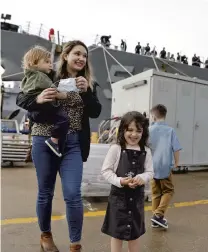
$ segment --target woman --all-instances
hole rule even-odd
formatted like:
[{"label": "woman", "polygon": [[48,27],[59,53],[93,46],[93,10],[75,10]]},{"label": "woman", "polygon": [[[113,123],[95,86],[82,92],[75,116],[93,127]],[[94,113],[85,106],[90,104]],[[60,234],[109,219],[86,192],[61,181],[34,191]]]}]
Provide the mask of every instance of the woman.
[{"label": "woman", "polygon": [[17,96],[17,105],[29,111],[31,111],[41,106],[42,103],[53,101],[56,97],[62,103],[63,109],[68,115],[70,123],[69,131],[64,145],[63,156],[61,159],[57,157],[50,151],[45,143],[46,138],[50,135],[50,131],[53,125],[34,124],[32,128],[33,141],[32,150],[33,161],[36,169],[38,185],[37,213],[40,229],[42,233],[40,243],[43,252],[55,252],[59,251],[53,241],[51,230],[51,223],[52,201],[53,197],[57,172],[60,172],[64,198],[66,205],[66,214],[70,236],[70,252],[81,252],[81,237],[83,221],[83,206],[81,198],[81,186],[83,167],[83,162],[87,161],[90,148],[90,134],[89,117],[96,118],[100,115],[101,109],[101,105],[97,99],[96,90],[92,84],[91,73],[89,65],[88,50],[85,44],[80,41],[73,41],[66,44],[60,57],[59,67],[57,73],[58,79],[62,79],[72,77],[77,77],[77,86],[81,91],[81,93],[71,92],[62,94],[51,88],[44,90],[37,98],[25,96],[22,92]]}]

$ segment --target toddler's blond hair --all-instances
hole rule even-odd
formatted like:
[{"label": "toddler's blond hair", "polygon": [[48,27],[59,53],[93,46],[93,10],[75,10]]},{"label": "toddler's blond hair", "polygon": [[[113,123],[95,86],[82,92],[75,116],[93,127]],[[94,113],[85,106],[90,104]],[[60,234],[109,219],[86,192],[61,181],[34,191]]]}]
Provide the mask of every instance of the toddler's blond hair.
[{"label": "toddler's blond hair", "polygon": [[35,46],[32,48],[27,52],[25,54],[23,58],[23,68],[25,69],[29,69],[33,68],[41,59],[49,60],[47,59],[51,58],[51,54],[46,48],[39,46]]}]

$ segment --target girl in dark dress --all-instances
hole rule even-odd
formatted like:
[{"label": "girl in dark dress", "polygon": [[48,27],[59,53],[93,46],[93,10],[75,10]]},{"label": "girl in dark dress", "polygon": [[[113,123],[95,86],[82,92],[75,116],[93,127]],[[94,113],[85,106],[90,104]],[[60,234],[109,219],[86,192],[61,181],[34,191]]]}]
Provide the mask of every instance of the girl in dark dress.
[{"label": "girl in dark dress", "polygon": [[108,182],[112,184],[107,207],[106,214],[102,228],[102,232],[112,237],[111,242],[111,252],[121,252],[123,241],[128,241],[129,252],[138,252],[139,246],[139,237],[145,233],[144,212],[144,185],[153,178],[153,169],[151,152],[147,145],[148,135],[148,124],[146,119],[140,112],[133,111],[125,114],[121,120],[120,126],[118,132],[117,144],[111,146],[104,161],[101,173]]}]

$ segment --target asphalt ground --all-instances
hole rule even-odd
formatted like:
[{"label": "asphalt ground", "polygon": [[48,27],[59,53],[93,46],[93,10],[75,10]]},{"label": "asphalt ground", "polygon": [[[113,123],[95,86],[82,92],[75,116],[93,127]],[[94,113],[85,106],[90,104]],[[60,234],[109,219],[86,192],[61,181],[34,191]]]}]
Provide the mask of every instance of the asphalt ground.
[{"label": "asphalt ground", "polygon": [[[167,214],[169,225],[169,230],[157,229],[152,229],[150,219],[152,215],[151,208],[151,203],[147,203],[145,207],[146,229],[146,234],[141,237],[140,247],[137,251],[144,252],[208,252],[208,172],[190,172],[187,174],[180,174],[174,175],[175,194]],[[35,169],[31,167],[14,167],[12,168],[2,168],[1,173],[1,246],[2,252],[33,252],[40,251],[39,241],[40,233],[37,222],[35,206],[37,189],[36,180]],[[105,212],[107,199],[103,198],[98,200],[86,199],[92,204],[93,212],[85,207],[85,212],[82,245],[83,243],[83,252],[110,252],[110,238],[100,232]],[[58,177],[53,205],[52,229],[55,241],[61,252],[65,252],[69,251],[69,242],[67,226],[65,216],[65,205],[63,200],[60,180]],[[127,251],[126,243],[122,251]]]}]

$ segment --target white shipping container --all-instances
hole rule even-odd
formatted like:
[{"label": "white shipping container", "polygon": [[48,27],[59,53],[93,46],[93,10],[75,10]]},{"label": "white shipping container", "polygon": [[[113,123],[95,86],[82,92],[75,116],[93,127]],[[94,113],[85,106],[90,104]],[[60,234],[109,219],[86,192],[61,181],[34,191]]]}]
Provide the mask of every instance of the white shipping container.
[{"label": "white shipping container", "polygon": [[149,70],[142,73],[115,83],[112,86],[112,116],[121,116],[126,112],[133,110],[136,110],[142,113],[146,112],[148,117],[151,107],[159,103],[164,104],[167,108],[168,112],[167,115],[166,122],[175,129],[183,149],[180,156],[180,166],[193,166],[208,165],[208,149],[207,145],[208,141],[208,82],[195,78],[185,77],[177,74],[173,74],[162,72],[158,72],[155,70]]}]

